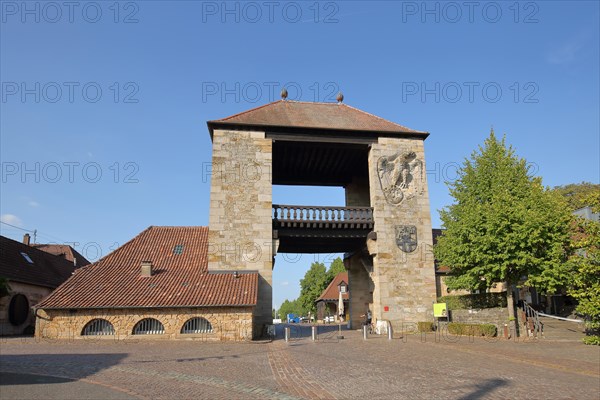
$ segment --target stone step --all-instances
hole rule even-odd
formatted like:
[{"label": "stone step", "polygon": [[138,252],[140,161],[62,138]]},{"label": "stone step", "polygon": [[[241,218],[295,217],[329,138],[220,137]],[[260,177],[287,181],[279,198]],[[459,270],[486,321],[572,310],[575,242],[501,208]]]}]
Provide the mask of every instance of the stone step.
[{"label": "stone step", "polygon": [[559,320],[548,317],[540,317],[540,320],[543,324],[543,334],[545,339],[568,341],[581,341],[585,335],[583,323],[579,323]]}]

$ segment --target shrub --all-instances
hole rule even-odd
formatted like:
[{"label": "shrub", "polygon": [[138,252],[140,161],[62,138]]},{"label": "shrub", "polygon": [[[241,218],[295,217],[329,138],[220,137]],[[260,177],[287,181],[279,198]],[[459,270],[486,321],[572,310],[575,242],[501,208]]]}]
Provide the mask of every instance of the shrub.
[{"label": "shrub", "polygon": [[431,322],[418,322],[418,331],[421,332],[429,332],[433,331],[433,323]]},{"label": "shrub", "polygon": [[496,336],[497,330],[496,326],[492,324],[474,324],[460,323],[452,322],[447,325],[449,333],[457,335],[482,336],[491,337]]},{"label": "shrub", "polygon": [[592,335],[594,336],[588,336],[583,339],[583,342],[587,345],[596,345],[600,346],[600,336],[596,335]]},{"label": "shrub", "polygon": [[449,295],[440,297],[437,301],[441,303],[446,303],[449,310],[464,309],[480,309],[501,307],[503,308],[507,307],[506,291],[499,293],[486,293],[462,295]]}]

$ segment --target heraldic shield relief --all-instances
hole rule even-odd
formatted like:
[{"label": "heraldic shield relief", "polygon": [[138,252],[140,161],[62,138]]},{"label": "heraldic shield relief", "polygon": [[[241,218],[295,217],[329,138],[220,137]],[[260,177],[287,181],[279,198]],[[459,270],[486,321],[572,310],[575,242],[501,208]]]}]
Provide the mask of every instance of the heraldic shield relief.
[{"label": "heraldic shield relief", "polygon": [[400,204],[405,197],[410,198],[417,194],[423,193],[423,162],[417,158],[415,153],[411,151],[409,152],[399,152],[391,156],[380,157],[377,164],[377,171],[382,190],[388,203],[395,205]]},{"label": "heraldic shield relief", "polygon": [[417,239],[417,230],[416,226],[412,225],[395,225],[396,242],[397,246],[405,253],[410,253],[416,250],[418,242]]}]

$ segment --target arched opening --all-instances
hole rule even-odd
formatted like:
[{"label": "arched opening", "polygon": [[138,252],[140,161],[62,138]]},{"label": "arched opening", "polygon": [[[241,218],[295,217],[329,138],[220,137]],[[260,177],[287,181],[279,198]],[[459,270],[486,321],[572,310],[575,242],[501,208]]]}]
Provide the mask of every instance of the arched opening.
[{"label": "arched opening", "polygon": [[164,327],[162,323],[156,319],[152,318],[145,318],[140,321],[134,326],[133,331],[133,335],[153,335],[164,334]]},{"label": "arched opening", "polygon": [[200,317],[196,317],[190,319],[186,321],[181,330],[181,334],[191,334],[212,333],[213,330],[210,322],[204,318]]},{"label": "arched opening", "polygon": [[85,325],[83,329],[81,334],[82,336],[95,335],[114,335],[115,333],[113,325],[108,321],[104,319],[93,319]]},{"label": "arched opening", "polygon": [[29,302],[26,296],[22,294],[15,294],[11,299],[8,312],[9,316],[9,320],[11,324],[17,326],[22,324],[26,322],[29,316]]}]

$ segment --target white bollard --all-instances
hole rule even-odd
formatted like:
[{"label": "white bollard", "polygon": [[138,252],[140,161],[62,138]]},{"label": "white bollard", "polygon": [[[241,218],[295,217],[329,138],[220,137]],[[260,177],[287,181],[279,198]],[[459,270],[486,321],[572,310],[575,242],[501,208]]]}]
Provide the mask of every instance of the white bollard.
[{"label": "white bollard", "polygon": [[367,340],[368,336],[368,327],[367,325],[363,325],[363,339],[366,340]]},{"label": "white bollard", "polygon": [[317,326],[312,326],[311,329],[312,337],[312,341],[316,341],[317,339]]},{"label": "white bollard", "polygon": [[289,327],[285,327],[284,330],[285,341],[288,342],[290,337],[290,329]]}]

